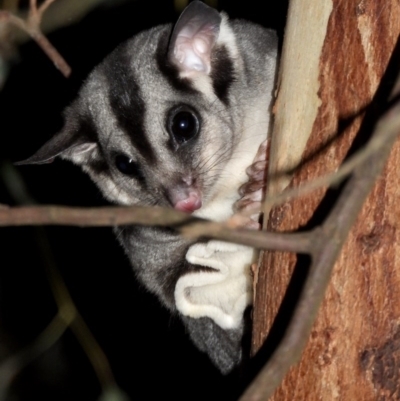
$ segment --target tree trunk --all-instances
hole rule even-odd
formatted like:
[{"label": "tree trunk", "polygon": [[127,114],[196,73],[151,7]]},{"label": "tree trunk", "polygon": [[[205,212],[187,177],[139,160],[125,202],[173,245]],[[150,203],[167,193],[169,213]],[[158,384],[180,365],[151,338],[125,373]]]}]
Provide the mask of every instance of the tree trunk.
[{"label": "tree trunk", "polygon": [[[398,0],[292,0],[290,5],[275,107],[275,124],[271,146],[270,173],[288,171],[301,162],[303,166],[293,175],[271,180],[270,193],[277,193],[289,184],[295,186],[337,169],[349,151],[357,134],[357,142],[366,138],[361,138],[373,110],[368,107],[372,100],[386,100],[389,86],[378,88],[388,66],[400,32],[400,4]],[[333,276],[307,345],[299,363],[293,367],[273,396],[272,400],[375,400],[400,399],[400,141],[396,142],[383,175],[376,184],[348,238],[334,269]],[[254,320],[252,349],[254,354],[263,346],[265,352],[269,353],[279,340],[306,273],[307,260],[292,254],[274,252],[264,254],[263,261],[255,280]],[[336,193],[322,189],[308,196],[294,200],[272,210],[267,228],[272,231],[292,231],[304,227],[309,228],[321,221]]]}]

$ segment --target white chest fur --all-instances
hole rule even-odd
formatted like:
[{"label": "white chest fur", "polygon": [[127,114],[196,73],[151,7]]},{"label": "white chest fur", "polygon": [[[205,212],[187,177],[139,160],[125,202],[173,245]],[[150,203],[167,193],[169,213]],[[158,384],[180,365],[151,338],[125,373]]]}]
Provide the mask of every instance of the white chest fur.
[{"label": "white chest fur", "polygon": [[[255,256],[255,250],[249,247],[217,241],[210,241],[205,244],[196,244],[191,246],[186,256],[187,261],[193,264],[210,267],[213,271],[201,271],[184,275],[178,281],[175,288],[175,300],[177,308],[183,315],[195,318],[208,317],[224,329],[234,329],[240,326],[245,308],[252,302],[252,282],[250,274],[250,266]],[[206,206],[195,213],[197,216],[218,221],[223,221],[233,215],[232,206],[239,197],[238,189],[247,179],[245,170],[253,161],[259,146],[267,138],[269,123],[269,114],[268,110],[271,95],[266,93],[264,98],[260,99],[259,104],[253,104],[249,109],[243,122],[243,137],[238,145],[230,162],[226,165],[226,169],[229,174],[221,174],[225,182],[220,184],[221,189]],[[231,177],[230,182],[226,182],[225,176]]]}]

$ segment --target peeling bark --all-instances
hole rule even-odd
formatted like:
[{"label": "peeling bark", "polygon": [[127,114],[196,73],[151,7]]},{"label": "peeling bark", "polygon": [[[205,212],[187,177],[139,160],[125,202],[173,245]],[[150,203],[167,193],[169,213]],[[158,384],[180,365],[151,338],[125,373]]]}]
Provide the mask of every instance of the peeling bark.
[{"label": "peeling bark", "polygon": [[[291,185],[296,185],[337,169],[354,144],[355,136],[360,143],[368,117],[374,110],[368,109],[385,72],[400,32],[400,3],[396,0],[377,1],[373,0],[328,0],[308,1],[308,7],[298,0],[291,0],[276,106],[276,122],[271,152],[271,173],[286,171],[301,159],[302,167],[292,176]],[[375,400],[398,399],[400,391],[400,342],[400,205],[398,201],[400,176],[400,142],[397,141],[383,176],[376,184],[352,230],[334,270],[333,276],[307,346],[298,365],[292,369],[272,399],[277,400]],[[256,353],[262,346],[267,353],[279,340],[307,270],[307,261],[292,254],[275,252],[265,254],[256,282],[252,351]],[[272,210],[267,228],[272,231],[290,231],[318,224],[336,195],[321,189],[309,196],[294,200]],[[288,182],[288,176],[272,182],[271,193],[281,190]],[[321,23],[317,32],[321,45],[313,42],[308,30]],[[304,54],[310,66],[308,70],[296,68]],[[301,88],[305,80],[306,91],[289,90],[296,81]],[[311,107],[315,112],[307,112],[306,107]]]}]

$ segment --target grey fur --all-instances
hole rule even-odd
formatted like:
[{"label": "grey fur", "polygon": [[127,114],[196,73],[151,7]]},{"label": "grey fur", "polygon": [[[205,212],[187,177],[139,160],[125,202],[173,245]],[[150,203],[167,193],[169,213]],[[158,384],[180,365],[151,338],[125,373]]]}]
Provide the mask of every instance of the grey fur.
[{"label": "grey fur", "polygon": [[[107,199],[118,204],[173,206],[190,191],[201,194],[203,209],[211,205],[233,173],[229,163],[246,153],[249,139],[245,137],[250,110],[261,103],[266,117],[269,113],[269,103],[260,101],[271,97],[274,79],[277,41],[274,32],[245,21],[233,21],[228,23],[233,32],[236,43],[232,45],[217,42],[212,48],[210,64],[205,61],[206,68],[211,68],[210,79],[213,94],[203,92],[190,76],[182,78],[179,63],[175,57],[174,44],[177,34],[175,30],[169,43],[173,25],[163,25],[138,34],[111,53],[89,76],[74,103],[65,111],[65,128],[30,158],[20,164],[38,164],[48,162],[59,156],[81,166],[100,188]],[[182,239],[172,230],[136,226],[115,229],[117,236],[129,258],[139,280],[173,312],[177,313],[174,298],[174,288],[179,277],[193,271],[210,268],[190,264],[184,257],[191,243]],[[230,372],[241,360],[241,342],[243,325],[233,330],[224,330],[208,317],[197,319],[182,315],[185,326],[197,347],[208,354],[215,365],[224,373]],[[170,110],[183,105],[196,111],[199,121],[200,131],[195,137],[181,143],[168,130]],[[214,25],[210,42],[217,40],[223,16],[199,2],[192,2],[181,24],[192,21],[190,11],[205,23],[210,19]],[[128,176],[121,173],[116,166],[116,155],[125,155],[131,160],[132,174]],[[211,216],[221,220],[227,216]],[[232,214],[232,210],[227,210],[226,215]],[[238,54],[233,56],[236,47]]]}]

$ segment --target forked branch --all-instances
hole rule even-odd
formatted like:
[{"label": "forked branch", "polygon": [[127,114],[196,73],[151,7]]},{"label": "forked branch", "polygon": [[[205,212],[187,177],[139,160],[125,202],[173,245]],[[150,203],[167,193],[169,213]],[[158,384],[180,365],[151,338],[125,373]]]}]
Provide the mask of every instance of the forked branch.
[{"label": "forked branch", "polygon": [[53,62],[56,67],[66,78],[70,76],[72,70],[65,60],[53,45],[49,41],[45,35],[41,31],[40,26],[42,19],[44,13],[47,9],[55,0],[46,0],[37,8],[37,0],[30,0],[30,6],[28,15],[26,19],[22,19],[11,12],[4,10],[0,10],[0,22],[9,23],[16,26],[27,33],[42,49]]}]

